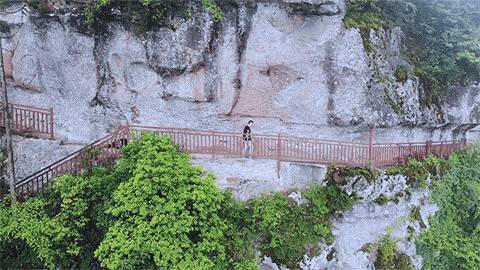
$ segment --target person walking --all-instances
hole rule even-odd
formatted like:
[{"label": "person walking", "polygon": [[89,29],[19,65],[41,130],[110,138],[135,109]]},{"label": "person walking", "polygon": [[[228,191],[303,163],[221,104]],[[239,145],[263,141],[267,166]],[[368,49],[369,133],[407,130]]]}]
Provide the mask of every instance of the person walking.
[{"label": "person walking", "polygon": [[253,156],[253,144],[251,136],[251,127],[253,124],[253,120],[250,120],[246,126],[244,127],[243,136],[244,144],[243,153],[243,157],[247,157],[248,154],[251,159]]}]

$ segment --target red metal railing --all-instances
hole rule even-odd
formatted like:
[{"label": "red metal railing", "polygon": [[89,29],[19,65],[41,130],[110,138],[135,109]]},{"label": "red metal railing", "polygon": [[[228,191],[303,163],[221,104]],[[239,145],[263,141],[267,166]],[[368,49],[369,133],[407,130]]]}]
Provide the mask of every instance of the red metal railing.
[{"label": "red metal railing", "polygon": [[397,164],[400,163],[405,164],[410,157],[418,160],[423,160],[423,158],[430,154],[438,156],[448,157],[462,146],[466,144],[466,142],[456,141],[444,141],[434,142],[426,141],[428,142],[416,143],[400,143],[378,144],[374,144],[372,151],[373,151],[372,160],[373,165],[377,166]]},{"label": "red metal railing", "polygon": [[128,126],[126,126],[69,155],[62,159],[25,178],[25,179],[15,185],[17,194],[25,194],[34,191],[39,192],[43,192],[50,183],[52,179],[68,174],[75,175],[80,172],[99,165],[105,164],[120,157],[121,153],[120,146],[127,142],[122,139],[128,138],[129,132]]},{"label": "red metal railing", "polygon": [[[53,109],[45,109],[15,104],[9,104],[10,110],[12,117],[12,129],[18,131],[28,132],[33,133],[36,135],[48,135],[50,139],[54,140],[53,115]],[[0,113],[0,126],[5,127],[7,122],[6,119],[6,114],[3,109],[3,104]]]},{"label": "red metal railing", "polygon": [[[448,156],[464,144],[459,141],[415,143],[375,144],[354,143],[304,138],[289,136],[282,136],[262,135],[254,134],[252,139],[254,146],[253,156],[261,158],[274,159],[278,160],[278,176],[280,172],[280,161],[287,161],[308,162],[322,164],[328,164],[335,163],[340,165],[363,166],[368,165],[377,166],[392,165],[406,162],[410,158],[422,159],[430,153],[441,156]],[[109,135],[26,178],[17,184],[17,193],[27,193],[33,191],[41,192],[47,187],[51,180],[65,174],[76,174],[89,168],[100,165],[120,157],[121,151],[119,146],[132,140],[144,131],[157,132],[159,136],[167,135],[184,150],[191,153],[231,156],[242,156],[243,142],[243,135],[236,133],[217,132],[174,128],[165,128],[128,125]]]}]

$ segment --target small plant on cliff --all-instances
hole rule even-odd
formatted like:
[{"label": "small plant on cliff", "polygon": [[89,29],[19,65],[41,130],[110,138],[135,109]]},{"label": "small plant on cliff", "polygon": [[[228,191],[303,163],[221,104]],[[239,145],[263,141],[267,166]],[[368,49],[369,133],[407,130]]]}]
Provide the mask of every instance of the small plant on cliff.
[{"label": "small plant on cliff", "polygon": [[382,193],[381,195],[380,193],[380,196],[376,198],[373,202],[378,204],[381,205],[382,205],[388,202],[389,200],[390,202],[390,197],[387,196]]},{"label": "small plant on cliff", "polygon": [[409,257],[399,252],[398,251],[398,247],[392,239],[390,235],[385,235],[387,236],[382,237],[380,241],[376,244],[377,246],[377,259],[375,263],[376,269],[381,270],[388,270],[392,269],[403,270],[411,270],[416,269],[411,265],[411,261]]},{"label": "small plant on cliff", "polygon": [[398,65],[395,70],[394,76],[396,77],[396,81],[399,82],[405,83],[408,79],[409,78],[408,67],[405,65]]},{"label": "small plant on cliff", "polygon": [[386,171],[386,175],[395,175],[400,174],[406,176],[407,180],[407,184],[412,185],[413,187],[424,188],[427,184],[426,179],[427,181],[428,176],[431,176],[432,180],[435,180],[444,175],[444,174],[451,166],[448,160],[430,154],[422,162],[414,159],[410,158],[408,162],[405,166],[399,165],[392,167]]},{"label": "small plant on cliff", "polygon": [[419,221],[419,224],[422,229],[425,229],[426,227],[426,226],[423,220],[422,216],[420,212],[420,207],[413,204],[412,209],[409,215],[410,220]]},{"label": "small plant on cliff", "polygon": [[338,184],[343,185],[347,184],[348,180],[356,176],[364,176],[368,183],[373,183],[378,176],[378,172],[365,167],[357,167],[339,166],[335,164],[332,164],[329,169],[325,177],[326,182],[327,180],[327,185],[331,185]]},{"label": "small plant on cliff", "polygon": [[386,87],[384,88],[385,96],[385,101],[389,104],[396,114],[402,114],[402,115],[406,114],[405,109],[404,111],[402,107],[403,105],[403,100],[400,101],[398,105],[395,101],[394,101],[390,95],[390,91],[388,87]]}]

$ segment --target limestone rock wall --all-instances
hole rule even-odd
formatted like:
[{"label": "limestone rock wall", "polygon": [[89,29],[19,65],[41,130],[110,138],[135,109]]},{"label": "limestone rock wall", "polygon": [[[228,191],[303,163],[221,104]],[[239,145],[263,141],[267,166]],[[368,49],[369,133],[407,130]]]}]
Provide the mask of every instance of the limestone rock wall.
[{"label": "limestone rock wall", "polygon": [[[10,102],[54,109],[55,132],[58,138],[67,143],[85,143],[93,141],[127,123],[240,132],[247,119],[255,119],[257,133],[294,135],[339,140],[367,142],[366,131],[370,125],[375,126],[376,141],[416,141],[461,138],[478,124],[478,85],[461,88],[457,99],[446,101],[444,107],[436,110],[427,108],[419,104],[419,84],[402,56],[402,32],[399,28],[374,30],[364,35],[357,29],[346,29],[342,22],[346,7],[345,0],[299,0],[253,1],[230,0],[221,2],[224,20],[218,21],[199,4],[192,3],[187,7],[194,17],[184,22],[172,20],[177,29],[161,28],[138,36],[119,20],[114,19],[104,24],[87,24],[76,12],[73,6],[60,7],[47,15],[35,13],[1,15],[0,19],[9,22],[14,38],[3,40],[3,46],[11,50],[4,55],[9,86]],[[406,81],[397,82],[394,73],[399,64],[408,67],[410,75]],[[364,48],[365,36],[372,47]]]}]

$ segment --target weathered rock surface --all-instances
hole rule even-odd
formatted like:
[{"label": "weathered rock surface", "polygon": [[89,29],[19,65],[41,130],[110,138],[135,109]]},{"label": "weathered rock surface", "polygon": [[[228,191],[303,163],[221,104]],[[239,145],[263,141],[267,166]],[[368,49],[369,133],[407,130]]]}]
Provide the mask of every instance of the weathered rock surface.
[{"label": "weathered rock surface", "polygon": [[41,168],[43,168],[67,156],[83,147],[83,145],[62,145],[60,141],[53,141],[41,139],[29,139],[19,136],[15,136],[13,140],[14,142],[14,155],[15,163],[16,179],[20,180],[36,172]]},{"label": "weathered rock surface", "polygon": [[[375,252],[367,253],[360,250],[368,243],[373,244],[377,242],[384,236],[388,234],[395,240],[400,238],[407,239],[411,234],[408,227],[419,233],[423,226],[429,227],[428,216],[434,215],[438,210],[438,206],[430,201],[430,191],[428,187],[424,189],[412,189],[407,185],[405,176],[401,175],[388,176],[381,170],[376,180],[372,183],[368,183],[364,177],[356,177],[349,179],[346,188],[348,194],[354,193],[363,198],[355,204],[353,209],[340,213],[333,219],[332,233],[336,236],[333,244],[319,243],[321,253],[314,257],[305,256],[300,268],[313,270],[322,269],[369,269],[374,270]],[[289,196],[296,200],[299,204],[306,203],[300,192],[312,183],[322,183],[328,167],[315,165],[284,162],[281,163],[280,178],[277,178],[277,161],[257,159],[219,159],[213,158],[209,155],[196,155],[191,163],[213,173],[218,177],[216,181],[217,187],[231,190],[237,199],[246,200],[271,192],[289,192],[296,187],[299,192],[292,192]],[[417,269],[422,269],[422,258],[416,254],[415,239],[410,240],[397,242],[398,250],[411,258],[413,266]],[[260,257],[260,269],[286,269],[274,263],[269,257]],[[372,202],[382,194],[389,197],[397,197],[398,201],[390,201],[382,205]],[[419,208],[422,221],[408,219],[415,206]]]},{"label": "weathered rock surface", "polygon": [[[54,109],[55,132],[65,142],[90,142],[127,123],[204,129],[239,132],[247,119],[256,119],[256,133],[280,133],[337,140],[366,141],[365,131],[369,125],[377,126],[376,141],[416,141],[460,138],[479,123],[480,115],[475,102],[479,99],[478,86],[458,88],[458,98],[446,101],[445,106],[436,110],[426,108],[419,103],[419,84],[411,73],[405,82],[397,82],[394,75],[397,66],[403,65],[411,69],[401,55],[403,35],[400,29],[382,29],[363,34],[357,29],[345,29],[342,22],[346,7],[345,1],[304,0],[260,1],[222,1],[223,21],[216,21],[211,13],[194,3],[187,6],[194,18],[182,23],[175,22],[178,29],[162,28],[138,36],[115,19],[96,27],[85,23],[72,7],[58,5],[52,8],[57,11],[47,15],[31,12],[26,15],[10,14],[0,16],[11,24],[11,32],[16,34],[14,38],[3,41],[4,47],[15,50],[5,55],[6,71],[9,79],[11,102]],[[363,40],[366,36],[370,40],[371,50],[365,50]]]},{"label": "weathered rock surface", "polygon": [[[281,162],[279,171],[278,164],[276,160],[241,158],[231,158],[227,159],[224,157],[214,158],[210,155],[201,155],[195,154],[190,163],[214,174],[217,178],[215,183],[218,188],[225,189],[229,189],[237,199],[244,201],[272,192],[283,192],[289,190],[306,188],[311,184],[315,182],[322,182],[327,172],[327,166],[303,163],[285,162]],[[301,202],[301,197],[294,197]]]},{"label": "weathered rock surface", "polygon": [[[346,188],[348,193],[356,192],[362,199],[355,204],[353,209],[340,213],[333,219],[332,231],[336,240],[330,245],[319,243],[321,251],[316,257],[305,256],[300,269],[339,269],[374,269],[375,252],[368,253],[360,250],[368,243],[373,244],[378,242],[383,236],[390,234],[393,239],[406,239],[413,234],[408,229],[419,233],[423,226],[429,227],[428,216],[434,215],[438,210],[438,206],[430,201],[430,192],[429,188],[421,189],[409,189],[404,175],[387,176],[384,172],[380,172],[378,178],[371,184],[363,177],[356,177],[349,180]],[[204,155],[197,155],[191,163],[212,172],[217,176],[216,185],[221,188],[229,188],[239,200],[247,200],[253,197],[258,197],[265,193],[274,192],[286,192],[296,188],[303,190],[314,182],[322,183],[326,172],[326,166],[321,167],[304,164],[288,163],[282,163],[280,178],[276,178],[276,161],[241,159],[231,160],[213,159]],[[416,254],[416,247],[414,237],[409,240],[400,241],[396,243],[400,251],[411,258],[413,266],[417,269],[422,269],[422,258]],[[259,259],[260,269],[287,269],[282,266],[276,265],[269,257],[263,257]],[[389,197],[397,196],[398,202],[390,201],[382,205],[372,202],[382,194]],[[422,221],[408,219],[414,208],[418,206]],[[300,192],[293,192],[289,195],[300,204],[305,202]]]},{"label": "weathered rock surface", "polygon": [[[363,33],[357,29],[346,29],[342,22],[346,7],[345,0],[306,0],[258,1],[227,0],[221,2],[225,20],[219,22],[199,5],[192,4],[188,7],[193,15],[192,19],[178,25],[178,29],[162,28],[137,36],[119,21],[113,20],[96,28],[85,23],[72,7],[60,7],[52,14],[1,14],[0,19],[10,23],[14,38],[1,40],[8,50],[4,56],[10,99],[14,103],[54,109],[55,132],[58,138],[56,142],[18,138],[15,147],[18,176],[25,176],[77,150],[81,145],[61,145],[61,141],[68,143],[89,143],[128,123],[239,132],[248,119],[255,119],[254,133],[294,135],[308,137],[359,142],[368,142],[368,126],[375,126],[374,142],[404,142],[466,138],[478,139],[480,134],[475,128],[480,122],[480,85],[455,88],[457,96],[447,99],[440,108],[422,106],[419,101],[421,87],[402,56],[402,33],[400,28],[384,29]],[[323,252],[314,258],[305,257],[303,269],[372,269],[374,257],[359,250],[368,242],[373,243],[385,235],[387,226],[395,226],[391,233],[393,238],[405,237],[408,225],[419,231],[419,222],[404,221],[414,206],[420,206],[424,223],[428,225],[426,218],[438,209],[428,201],[428,190],[415,191],[408,197],[400,197],[398,204],[390,202],[382,206],[371,202],[383,193],[389,197],[406,188],[404,178],[383,176],[371,186],[361,177],[350,189],[365,198],[351,210],[345,212],[334,221],[336,241],[331,245],[322,244]],[[191,162],[218,175],[217,186],[232,189],[235,195],[242,200],[261,195],[265,191],[278,191],[304,187],[313,179],[321,180],[325,172],[323,168],[301,164],[282,164],[281,179],[276,178],[276,162],[243,159],[224,161],[200,159]],[[421,259],[415,256],[415,245],[410,242],[400,242],[399,248],[413,258],[417,269],[421,268]],[[395,71],[400,64],[407,68],[409,76],[405,81],[397,81]],[[280,269],[266,257],[261,269]],[[365,49],[363,38],[368,38],[371,48]],[[298,194],[292,193],[296,200],[302,201]]]},{"label": "weathered rock surface", "polygon": [[[311,258],[305,255],[303,264],[301,262],[302,269],[363,269],[374,270],[375,252],[368,253],[360,250],[367,244],[373,244],[379,241],[385,235],[390,234],[393,239],[407,239],[411,234],[408,227],[412,228],[416,233],[420,232],[422,226],[430,227],[427,217],[435,214],[439,207],[430,201],[430,192],[428,188],[412,191],[409,196],[406,192],[407,188],[404,175],[388,176],[381,174],[379,178],[371,185],[363,178],[355,178],[350,180],[347,191],[352,192],[357,192],[363,199],[354,205],[353,209],[340,214],[334,219],[332,232],[335,236],[335,241],[332,245],[321,244],[322,251],[318,256]],[[416,247],[414,238],[397,242],[399,251],[410,257],[415,269],[422,269],[422,257],[416,254]],[[391,197],[400,192],[407,195],[398,198],[398,202],[391,201],[382,205],[372,202],[381,194]],[[415,207],[419,207],[422,221],[407,219]]]}]

